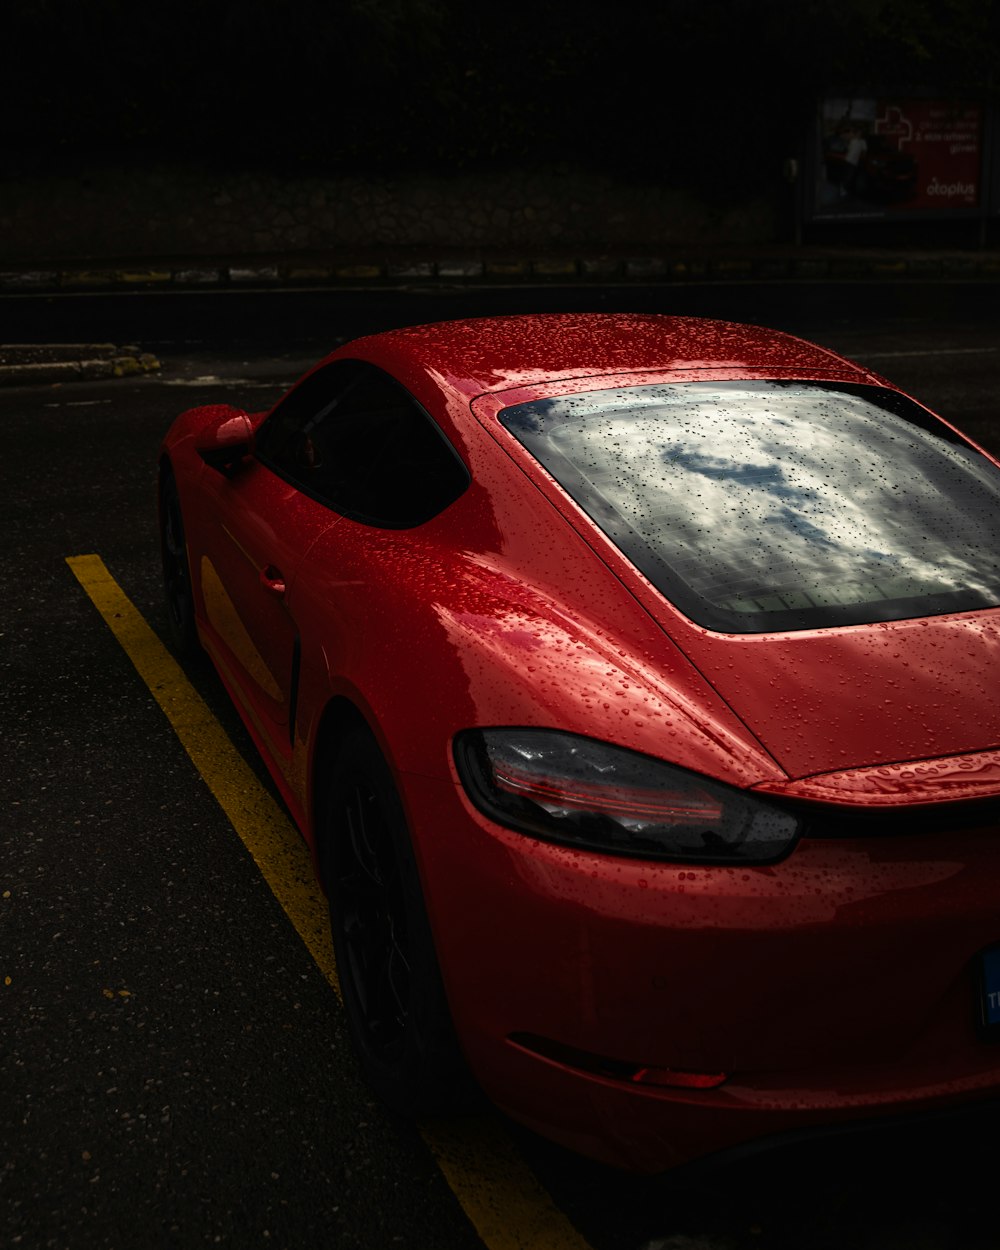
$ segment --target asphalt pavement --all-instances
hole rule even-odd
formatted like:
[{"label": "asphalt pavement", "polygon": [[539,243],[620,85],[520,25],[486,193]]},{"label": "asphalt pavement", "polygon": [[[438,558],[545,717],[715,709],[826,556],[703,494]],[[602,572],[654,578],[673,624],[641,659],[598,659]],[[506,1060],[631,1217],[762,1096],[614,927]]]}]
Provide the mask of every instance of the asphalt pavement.
[{"label": "asphalt pavement", "polygon": [[[526,254],[499,250],[388,251],[372,249],[276,256],[125,257],[102,262],[44,260],[32,265],[0,266],[0,387],[131,376],[160,368],[147,325],[149,308],[170,307],[175,327],[168,338],[210,339],[212,321],[217,332],[253,339],[259,331],[250,320],[229,315],[235,307],[265,306],[264,296],[285,296],[298,307],[376,307],[380,313],[364,331],[413,322],[406,310],[420,303],[429,319],[497,312],[581,309],[675,312],[753,320],[782,327],[770,307],[810,317],[851,316],[862,298],[868,320],[873,314],[871,297],[885,306],[884,315],[924,315],[939,305],[965,317],[987,308],[1000,277],[1000,251],[776,244],[676,250],[668,253],[647,246],[611,255],[598,249]],[[203,315],[214,297],[229,297],[226,315]],[[110,318],[97,312],[114,304],[128,309],[128,317]],[[750,306],[751,316],[740,318],[726,310],[734,303]],[[109,344],[95,336],[106,326],[119,337]],[[767,292],[757,299],[760,316],[746,292]],[[304,322],[300,340],[312,338]],[[333,346],[317,332],[316,343]]]}]

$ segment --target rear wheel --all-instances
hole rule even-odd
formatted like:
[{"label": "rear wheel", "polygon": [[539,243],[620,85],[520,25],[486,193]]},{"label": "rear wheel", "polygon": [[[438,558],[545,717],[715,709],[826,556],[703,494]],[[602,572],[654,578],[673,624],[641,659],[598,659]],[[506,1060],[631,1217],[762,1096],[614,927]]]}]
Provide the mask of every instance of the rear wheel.
[{"label": "rear wheel", "polygon": [[329,898],[333,942],[349,1030],[367,1080],[387,1105],[403,1115],[439,1115],[464,1109],[472,1100],[473,1084],[459,1051],[444,993],[414,855],[400,801],[389,768],[371,734],[359,729],[349,735],[335,758],[325,804],[324,875]]},{"label": "rear wheel", "polygon": [[180,655],[190,657],[198,654],[199,646],[195,621],[191,580],[179,496],[173,472],[168,468],[163,471],[160,484],[159,517],[164,590],[168,628],[176,650]]}]

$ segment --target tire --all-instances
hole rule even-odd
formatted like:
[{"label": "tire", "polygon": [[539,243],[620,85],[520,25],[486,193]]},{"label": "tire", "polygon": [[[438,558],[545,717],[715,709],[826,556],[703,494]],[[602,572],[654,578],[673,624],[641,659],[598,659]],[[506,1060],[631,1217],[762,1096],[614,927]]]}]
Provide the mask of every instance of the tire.
[{"label": "tire", "polygon": [[160,537],[164,592],[168,630],[175,650],[181,657],[192,658],[200,653],[194,614],[193,595],[179,495],[173,473],[168,467],[161,475],[159,505]]},{"label": "tire", "polygon": [[385,759],[368,730],[356,729],[344,741],[333,763],[324,810],[323,873],[328,895],[334,949],[349,1032],[368,1083],[390,1109],[406,1117],[447,1115],[471,1109],[476,1101],[475,1086],[459,1050],[445,996],[415,860],[402,806]]}]

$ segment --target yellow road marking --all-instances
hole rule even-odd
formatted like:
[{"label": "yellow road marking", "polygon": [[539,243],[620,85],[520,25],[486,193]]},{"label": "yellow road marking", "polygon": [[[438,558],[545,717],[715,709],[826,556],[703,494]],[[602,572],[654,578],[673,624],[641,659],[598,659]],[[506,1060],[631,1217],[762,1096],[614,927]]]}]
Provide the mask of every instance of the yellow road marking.
[{"label": "yellow road marking", "polygon": [[492,1250],[591,1250],[588,1243],[560,1210],[516,1150],[497,1119],[485,1117],[421,1126],[421,1131],[440,1168],[484,1244]]},{"label": "yellow road marking", "polygon": [[169,652],[111,576],[98,555],[68,557],[67,562],[171,723],[180,741],[257,864],[261,872],[327,980],[339,991],[324,897],[316,881],[308,850],[275,800],[265,790]]},{"label": "yellow road marking", "polygon": [[[194,764],[255,861],[264,878],[331,986],[340,993],[329,932],[325,900],[314,876],[310,855],[297,830],[253,773],[181,669],[97,555],[68,557],[66,561],[160,706]],[[421,1132],[453,1192],[488,1250],[591,1250],[588,1244],[549,1197],[495,1119],[485,1118],[422,1126]]]}]

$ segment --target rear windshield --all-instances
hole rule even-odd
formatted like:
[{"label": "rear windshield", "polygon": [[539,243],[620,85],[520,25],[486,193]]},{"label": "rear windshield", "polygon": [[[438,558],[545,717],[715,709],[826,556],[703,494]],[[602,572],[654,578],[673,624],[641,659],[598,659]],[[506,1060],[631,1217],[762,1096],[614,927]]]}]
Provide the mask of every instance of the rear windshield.
[{"label": "rear windshield", "polygon": [[910,400],[885,388],[772,381],[691,383],[596,391],[523,404],[502,411],[500,420],[657,588],[696,622],[717,631],[745,633],[876,622],[1000,605],[1000,469]]}]

